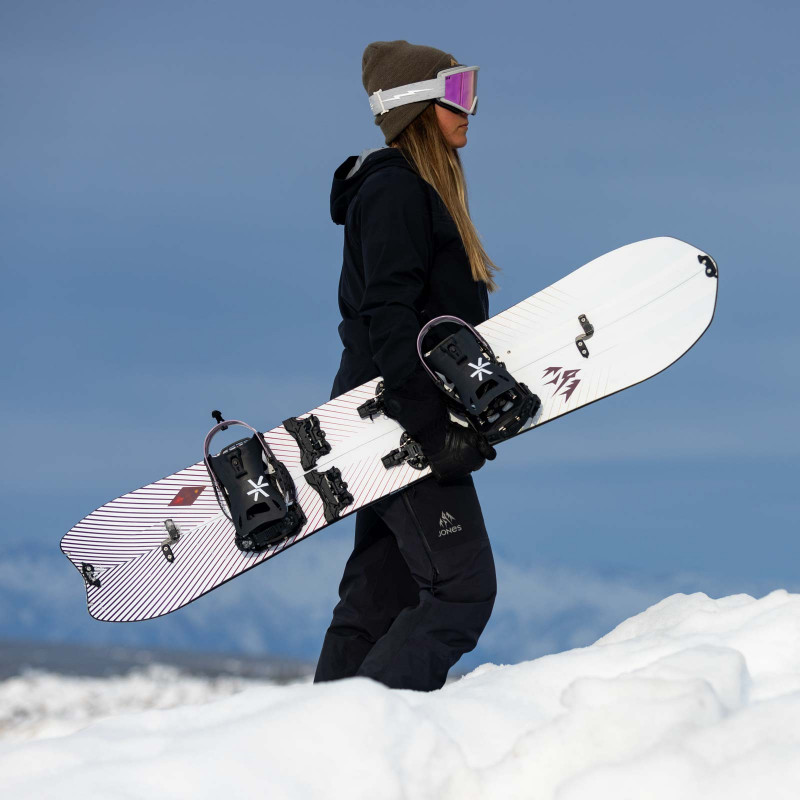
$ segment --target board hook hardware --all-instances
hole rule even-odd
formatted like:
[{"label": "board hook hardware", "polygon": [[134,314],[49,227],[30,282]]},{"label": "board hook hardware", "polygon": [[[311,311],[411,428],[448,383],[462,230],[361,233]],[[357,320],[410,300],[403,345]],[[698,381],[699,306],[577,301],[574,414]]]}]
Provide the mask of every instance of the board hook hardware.
[{"label": "board hook hardware", "polygon": [[594,332],[594,326],[589,322],[588,317],[584,314],[582,314],[577,318],[583,329],[584,333],[576,337],[575,342],[580,354],[585,358],[589,358],[589,350],[585,343],[585,341],[593,336]]},{"label": "board hook hardware", "polygon": [[716,264],[710,256],[706,254],[702,254],[697,257],[699,262],[705,266],[705,272],[706,276],[715,278],[718,277],[718,272]]},{"label": "board hook hardware", "polygon": [[181,535],[180,530],[172,519],[166,519],[163,524],[169,536],[161,542],[161,551],[168,562],[172,563],[175,558],[171,545],[177,542]]},{"label": "board hook hardware", "polygon": [[101,583],[96,575],[94,566],[89,563],[82,563],[81,570],[82,575],[89,586],[90,585],[100,589]]}]

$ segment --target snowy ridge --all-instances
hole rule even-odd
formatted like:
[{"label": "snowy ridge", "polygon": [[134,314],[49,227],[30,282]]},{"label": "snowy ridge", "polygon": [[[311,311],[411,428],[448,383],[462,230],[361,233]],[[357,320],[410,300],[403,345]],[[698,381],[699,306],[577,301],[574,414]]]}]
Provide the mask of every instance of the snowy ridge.
[{"label": "snowy ridge", "polygon": [[800,596],[778,590],[758,600],[744,594],[713,600],[703,594],[674,595],[629,619],[592,645],[512,666],[485,665],[434,694],[392,691],[364,678],[319,685],[257,687],[202,706],[131,714],[96,723],[70,736],[0,746],[0,787],[18,797],[82,798],[91,786],[107,798],[188,797],[352,798],[466,800],[533,798],[565,800],[641,798],[671,800],[795,799],[800,785]]},{"label": "snowy ridge", "polygon": [[10,742],[67,735],[84,728],[92,722],[133,712],[203,704],[250,688],[270,685],[271,681],[229,675],[205,676],[191,675],[173,666],[162,664],[152,664],[123,674],[102,678],[83,676],[70,676],[38,670],[27,670],[0,683],[0,741]]}]

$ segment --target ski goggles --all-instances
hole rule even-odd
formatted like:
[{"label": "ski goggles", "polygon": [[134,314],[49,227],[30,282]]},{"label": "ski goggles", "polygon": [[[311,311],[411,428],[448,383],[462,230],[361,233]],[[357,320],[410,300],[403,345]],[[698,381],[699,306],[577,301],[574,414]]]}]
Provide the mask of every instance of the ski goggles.
[{"label": "ski goggles", "polygon": [[440,71],[434,79],[404,85],[386,90],[378,90],[369,97],[370,106],[375,117],[384,114],[396,107],[411,103],[427,100],[433,100],[439,104],[463,113],[475,115],[477,107],[477,73],[480,67],[474,66],[467,67],[459,66]]}]

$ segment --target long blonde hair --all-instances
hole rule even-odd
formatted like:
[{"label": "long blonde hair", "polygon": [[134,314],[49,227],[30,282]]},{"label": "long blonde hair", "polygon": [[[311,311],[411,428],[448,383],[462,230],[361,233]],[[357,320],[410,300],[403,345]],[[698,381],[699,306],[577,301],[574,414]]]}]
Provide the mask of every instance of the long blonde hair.
[{"label": "long blonde hair", "polygon": [[434,105],[431,104],[402,131],[392,143],[401,151],[423,180],[429,183],[438,193],[456,225],[470,264],[472,276],[475,281],[481,280],[485,282],[489,291],[493,292],[498,288],[493,276],[500,269],[492,262],[482,244],[469,213],[466,182],[458,152],[448,144],[439,126]]}]

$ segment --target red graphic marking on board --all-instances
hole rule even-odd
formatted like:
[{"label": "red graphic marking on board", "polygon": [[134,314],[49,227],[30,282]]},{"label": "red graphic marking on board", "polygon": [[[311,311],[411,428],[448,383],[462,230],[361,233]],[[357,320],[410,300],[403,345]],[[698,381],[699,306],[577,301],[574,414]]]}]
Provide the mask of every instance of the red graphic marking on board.
[{"label": "red graphic marking on board", "polygon": [[193,504],[199,495],[201,494],[205,487],[203,486],[191,486],[189,487],[183,487],[176,495],[169,504],[169,506],[187,506]]}]

